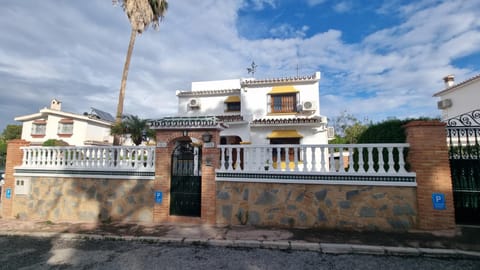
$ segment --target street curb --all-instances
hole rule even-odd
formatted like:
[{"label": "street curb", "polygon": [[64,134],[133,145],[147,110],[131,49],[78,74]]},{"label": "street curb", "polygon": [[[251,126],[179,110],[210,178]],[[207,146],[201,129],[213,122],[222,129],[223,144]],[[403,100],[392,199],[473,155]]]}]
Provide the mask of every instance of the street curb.
[{"label": "street curb", "polygon": [[314,243],[310,242],[281,240],[276,241],[266,240],[262,241],[254,240],[205,239],[201,239],[177,237],[131,236],[104,235],[92,234],[59,233],[49,232],[0,232],[0,236],[7,237],[13,237],[24,236],[42,238],[56,238],[66,240],[98,240],[143,242],[147,243],[164,244],[195,246],[205,246],[235,248],[257,248],[288,251],[307,251],[325,254],[343,255],[349,254],[385,256],[433,257],[442,258],[471,259],[480,260],[480,252],[454,249],[418,248],[406,247],[382,246],[350,244],[326,243]]}]

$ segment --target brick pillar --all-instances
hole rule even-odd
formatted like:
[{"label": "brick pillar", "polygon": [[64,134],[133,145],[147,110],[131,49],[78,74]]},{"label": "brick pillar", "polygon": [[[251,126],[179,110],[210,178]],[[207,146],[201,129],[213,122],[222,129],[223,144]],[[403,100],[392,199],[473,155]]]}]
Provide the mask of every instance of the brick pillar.
[{"label": "brick pillar", "polygon": [[[419,229],[432,230],[442,230],[455,228],[455,213],[453,199],[452,184],[446,137],[446,131],[445,124],[438,121],[412,121],[404,126],[406,131],[407,141],[410,145],[407,159],[412,171],[416,172],[417,182],[417,207],[418,211],[417,216]],[[445,194],[445,210],[440,210],[434,209],[432,198],[433,193]]]},{"label": "brick pillar", "polygon": [[[22,164],[23,152],[19,147],[28,146],[30,143],[24,140],[18,139],[8,141],[7,150],[6,162],[5,167],[5,184],[2,188],[2,203],[1,216],[5,218],[11,218],[15,215],[12,211],[13,207],[13,201],[15,197],[14,190],[15,186],[14,171],[14,167]],[[6,193],[7,189],[11,189],[11,198],[7,200]]]},{"label": "brick pillar", "polygon": [[206,147],[205,144],[202,150],[202,187],[201,204],[202,222],[210,224],[216,224],[216,193],[215,170],[217,168],[219,168],[220,158],[220,149],[217,147],[220,142],[220,130],[215,130],[210,132],[212,135],[212,139],[213,145]]},{"label": "brick pillar", "polygon": [[156,150],[155,175],[154,191],[161,191],[163,195],[161,204],[155,203],[153,210],[153,218],[154,222],[167,222],[169,214],[170,190],[170,170],[171,157],[172,147],[157,147]]}]

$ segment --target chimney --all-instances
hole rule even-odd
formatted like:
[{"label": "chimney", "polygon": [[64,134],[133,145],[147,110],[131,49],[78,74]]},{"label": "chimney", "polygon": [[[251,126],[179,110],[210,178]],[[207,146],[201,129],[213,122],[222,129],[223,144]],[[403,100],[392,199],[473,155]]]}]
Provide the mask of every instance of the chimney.
[{"label": "chimney", "polygon": [[50,107],[50,109],[54,110],[61,111],[61,101],[60,101],[56,99],[52,99]]},{"label": "chimney", "polygon": [[443,78],[443,79],[445,83],[445,87],[448,88],[453,86],[454,84],[454,77],[455,79],[454,75],[448,75]]}]

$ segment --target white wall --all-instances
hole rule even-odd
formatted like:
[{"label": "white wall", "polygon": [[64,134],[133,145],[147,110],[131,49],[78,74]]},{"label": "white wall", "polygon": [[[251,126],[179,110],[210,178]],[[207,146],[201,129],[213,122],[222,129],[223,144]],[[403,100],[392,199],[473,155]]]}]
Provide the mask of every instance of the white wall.
[{"label": "white wall", "polygon": [[208,81],[192,82],[192,91],[213,90],[239,89],[240,87],[240,80],[238,79],[232,79],[230,80],[226,80]]},{"label": "white wall", "polygon": [[29,141],[35,144],[40,144],[50,139],[56,139],[65,141],[70,145],[83,146],[85,141],[98,141],[103,142],[106,138],[111,143],[113,142],[113,138],[110,134],[110,127],[102,126],[101,124],[93,122],[86,122],[89,120],[79,119],[74,119],[72,136],[64,137],[58,136],[58,125],[60,120],[69,117],[51,114],[45,117],[46,125],[45,136],[38,138],[32,137],[32,125],[35,120],[24,121],[22,127],[22,139]]},{"label": "white wall", "polygon": [[458,116],[464,113],[467,113],[480,108],[480,80],[476,80],[469,84],[460,87],[450,92],[447,91],[444,95],[442,95],[440,100],[448,99],[452,99],[452,107],[442,110],[442,120],[446,120],[450,118]]},{"label": "white wall", "polygon": [[250,142],[251,140],[248,124],[227,124],[229,127],[225,129],[220,132],[220,136],[236,136],[240,137],[242,142]]},{"label": "white wall", "polygon": [[113,136],[110,135],[110,127],[106,127],[98,124],[96,123],[89,123],[86,127],[85,136],[86,140],[91,140],[100,142],[104,142],[113,143]]},{"label": "white wall", "polygon": [[225,111],[224,102],[228,96],[214,96],[194,97],[200,101],[200,105],[198,109],[194,109],[189,107],[189,102],[192,97],[187,97],[181,96],[183,97],[178,97],[178,116],[193,116],[216,115],[221,115],[236,114],[234,113],[226,113]]}]

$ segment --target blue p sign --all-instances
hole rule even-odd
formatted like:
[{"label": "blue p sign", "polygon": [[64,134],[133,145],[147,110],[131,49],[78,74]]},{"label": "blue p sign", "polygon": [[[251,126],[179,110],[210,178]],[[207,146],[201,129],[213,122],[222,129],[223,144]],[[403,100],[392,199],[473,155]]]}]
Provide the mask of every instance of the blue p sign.
[{"label": "blue p sign", "polygon": [[163,197],[163,193],[160,191],[155,191],[155,201],[157,204],[161,204],[162,202]]},{"label": "blue p sign", "polygon": [[433,208],[437,210],[446,210],[445,195],[441,193],[434,193],[433,192],[432,197]]}]

